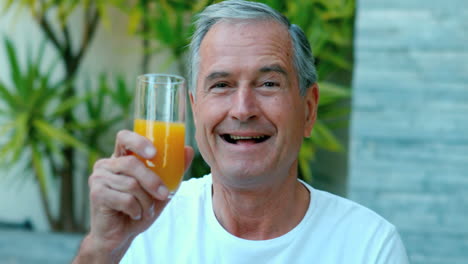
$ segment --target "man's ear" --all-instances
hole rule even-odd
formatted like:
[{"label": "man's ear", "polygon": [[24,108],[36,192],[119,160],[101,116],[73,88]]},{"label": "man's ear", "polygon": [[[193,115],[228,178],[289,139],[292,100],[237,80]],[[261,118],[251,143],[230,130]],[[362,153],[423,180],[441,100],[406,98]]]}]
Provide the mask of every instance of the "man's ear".
[{"label": "man's ear", "polygon": [[304,94],[305,110],[305,120],[304,133],[304,137],[310,137],[311,132],[317,117],[317,112],[319,97],[319,89],[317,83],[312,84],[307,90],[305,96]]},{"label": "man's ear", "polygon": [[192,111],[192,115],[195,125],[196,123],[196,116],[194,112],[195,112],[195,101],[194,96],[192,92],[189,92],[190,103],[191,105]]}]

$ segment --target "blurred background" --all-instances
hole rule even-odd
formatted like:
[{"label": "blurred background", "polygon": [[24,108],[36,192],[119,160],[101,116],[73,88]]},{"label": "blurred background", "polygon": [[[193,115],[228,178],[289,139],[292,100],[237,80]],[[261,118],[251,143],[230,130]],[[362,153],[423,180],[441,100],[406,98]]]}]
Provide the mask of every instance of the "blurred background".
[{"label": "blurred background", "polygon": [[[372,209],[393,223],[398,229],[406,246],[411,263],[466,263],[468,256],[468,197],[464,191],[468,186],[468,33],[468,2],[464,0],[437,1],[433,0],[390,1],[378,0],[263,0],[304,29],[312,45],[319,74],[320,97],[319,118],[310,138],[305,140],[299,155],[300,177],[316,187],[356,201]],[[192,30],[192,16],[209,4],[221,1],[144,0],[56,1],[0,0],[0,263],[65,263],[70,261],[89,225],[87,178],[95,160],[111,155],[116,130],[132,128],[132,99],[137,75],[150,72],[176,73],[186,77],[185,57]],[[193,165],[185,177],[200,177],[210,170],[198,154]],[[192,138],[193,124],[189,119],[187,142],[196,148]]]}]

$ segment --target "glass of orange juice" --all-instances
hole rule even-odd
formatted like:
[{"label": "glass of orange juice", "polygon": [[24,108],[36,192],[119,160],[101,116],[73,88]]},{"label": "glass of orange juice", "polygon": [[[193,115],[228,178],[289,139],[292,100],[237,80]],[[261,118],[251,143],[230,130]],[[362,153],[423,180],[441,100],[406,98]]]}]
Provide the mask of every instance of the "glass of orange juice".
[{"label": "glass of orange juice", "polygon": [[153,171],[160,177],[170,192],[170,197],[173,196],[183,178],[184,168],[185,111],[185,82],[184,78],[176,75],[160,74],[145,74],[138,77],[135,98],[134,129],[135,132],[151,140],[158,152],[153,159],[149,160],[138,157],[141,160]]}]

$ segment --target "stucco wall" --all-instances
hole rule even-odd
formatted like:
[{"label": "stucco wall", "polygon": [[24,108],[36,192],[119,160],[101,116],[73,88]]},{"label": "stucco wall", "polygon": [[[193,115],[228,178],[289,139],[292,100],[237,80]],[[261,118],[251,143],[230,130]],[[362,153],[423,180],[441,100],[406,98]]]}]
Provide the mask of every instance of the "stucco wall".
[{"label": "stucco wall", "polygon": [[394,0],[359,0],[356,27],[355,73],[353,87],[352,121],[350,141],[349,190],[350,198],[373,209],[396,225],[402,236],[412,263],[417,264],[467,263],[468,255],[468,13],[468,0],[439,1],[435,0]]}]

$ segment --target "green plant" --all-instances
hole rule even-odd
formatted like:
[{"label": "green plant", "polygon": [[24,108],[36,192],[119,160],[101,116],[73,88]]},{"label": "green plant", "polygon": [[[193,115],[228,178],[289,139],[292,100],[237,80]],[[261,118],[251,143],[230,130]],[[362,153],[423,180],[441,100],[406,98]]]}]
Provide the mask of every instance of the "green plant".
[{"label": "green plant", "polygon": [[[39,68],[43,66],[44,42],[34,60],[32,55],[28,53],[25,69],[21,69],[13,43],[5,38],[5,47],[7,51],[11,72],[10,76],[12,81],[11,87],[7,87],[4,82],[0,82],[0,100],[5,106],[0,111],[0,115],[5,120],[0,129],[0,135],[7,140],[1,144],[0,159],[3,167],[16,163],[21,159],[26,160],[25,169],[31,171],[38,183],[42,201],[48,221],[53,230],[61,230],[64,221],[52,211],[49,198],[52,192],[62,191],[51,187],[60,182],[60,171],[67,161],[62,149],[68,145],[78,150],[77,157],[87,159],[86,166],[74,172],[74,177],[81,178],[84,185],[82,189],[87,190],[87,178],[92,165],[98,158],[108,154],[112,151],[113,143],[108,135],[123,127],[122,122],[129,121],[130,108],[133,96],[127,87],[122,77],[116,77],[113,86],[104,73],[100,77],[94,90],[91,83],[87,81],[85,93],[81,96],[76,95],[63,100],[63,94],[68,83],[64,82],[51,82],[51,76],[55,69],[56,63],[49,68],[44,74]],[[87,199],[82,199],[81,204],[81,215],[76,217],[75,221],[80,224],[75,226],[76,230],[85,230],[87,206]],[[64,122],[63,113],[70,110],[76,113],[81,111],[80,118],[69,122]]]},{"label": "green plant", "polygon": [[[109,1],[63,1],[52,0],[32,1],[26,0],[16,1],[8,0],[4,6],[6,11],[15,7],[20,10],[25,8],[29,11],[39,26],[48,42],[54,47],[64,71],[62,79],[67,85],[63,86],[63,91],[60,95],[60,100],[63,101],[69,98],[74,98],[76,94],[75,80],[78,70],[85,55],[94,36],[101,17],[105,12],[105,6]],[[63,153],[62,163],[58,166],[54,172],[60,179],[60,198],[59,221],[50,223],[53,230],[76,231],[81,229],[81,224],[77,223],[75,215],[74,176],[77,169],[76,162],[79,155],[73,145],[59,145],[59,152]],[[81,21],[83,29],[78,41],[79,45],[74,45],[74,41],[70,32],[70,15],[76,11],[78,7],[82,7],[83,16]],[[77,121],[73,107],[70,107],[61,112],[57,118],[62,124],[67,124]],[[60,27],[52,27],[53,22],[57,23]],[[67,131],[71,136],[74,131]]]},{"label": "green plant", "polygon": [[69,131],[63,128],[69,124],[62,119],[62,114],[71,109],[84,100],[80,97],[73,96],[63,100],[63,96],[69,83],[62,81],[52,81],[51,76],[54,71],[56,63],[49,68],[45,73],[40,70],[43,63],[45,41],[41,46],[35,57],[28,52],[26,66],[22,69],[13,44],[10,40],[5,39],[4,44],[9,62],[12,85],[8,87],[4,82],[0,82],[0,99],[5,107],[0,111],[0,115],[6,120],[0,135],[5,136],[6,141],[2,145],[0,153],[0,161],[5,165],[16,163],[20,159],[26,159],[26,169],[32,169],[39,184],[41,197],[47,217],[52,228],[58,228],[59,222],[54,216],[49,204],[48,199],[50,192],[47,175],[49,171],[56,172],[60,170],[60,166],[66,158],[61,150],[64,147],[73,147],[82,151],[87,151],[88,147],[80,141]]},{"label": "green plant", "polygon": [[[81,159],[88,157],[86,166],[74,172],[74,177],[81,181],[83,190],[87,190],[87,179],[90,167],[98,158],[111,152],[113,143],[107,135],[114,134],[116,130],[122,127],[122,122],[129,121],[130,108],[133,96],[127,87],[123,78],[119,76],[112,82],[103,73],[99,78],[96,89],[89,81],[85,86],[85,91],[81,96],[75,95],[64,100],[63,96],[69,83],[62,81],[53,81],[51,76],[56,71],[57,62],[48,67],[46,72],[40,71],[44,66],[44,41],[35,56],[28,52],[25,68],[21,67],[14,44],[6,38],[4,44],[10,66],[12,85],[8,86],[0,80],[0,95],[2,124],[0,134],[6,141],[0,143],[0,159],[2,167],[7,167],[12,164],[17,164],[19,160],[25,160],[24,171],[32,173],[38,183],[42,202],[46,216],[52,229],[60,231],[63,227],[63,218],[52,211],[49,198],[52,192],[59,192],[63,190],[50,188],[60,182],[60,172],[67,160],[62,150],[68,146],[78,150],[77,157]],[[87,198],[81,201],[81,215],[76,217],[76,230],[86,230]],[[80,118],[65,122],[62,115],[65,111],[81,112]]]}]

